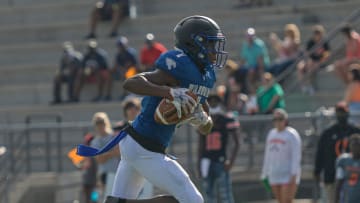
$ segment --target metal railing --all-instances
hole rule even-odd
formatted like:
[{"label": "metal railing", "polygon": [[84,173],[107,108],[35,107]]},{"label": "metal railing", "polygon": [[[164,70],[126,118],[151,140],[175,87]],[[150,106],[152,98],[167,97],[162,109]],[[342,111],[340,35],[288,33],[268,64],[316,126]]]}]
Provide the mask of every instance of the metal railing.
[{"label": "metal railing", "polygon": [[[83,141],[83,135],[92,130],[92,126],[91,122],[65,122],[61,123],[55,122],[51,122],[33,123],[31,122],[26,124],[0,125],[0,136],[4,142],[0,144],[6,147],[8,151],[0,157],[0,198],[0,202],[7,202],[11,188],[18,178],[34,172],[49,172],[62,173],[77,170],[66,154],[77,145]],[[243,141],[236,162],[235,170],[233,172],[235,176],[248,173],[259,173],[262,166],[264,149],[267,133],[272,126],[271,116],[267,115],[256,115],[252,116],[239,116],[238,119],[241,124],[241,133]],[[324,108],[316,112],[289,114],[290,125],[297,129],[303,140],[303,158],[302,163],[303,171],[312,171],[314,163],[314,155],[318,136],[333,119],[333,110]],[[180,162],[194,178],[195,177],[196,165],[197,134],[190,126],[186,125],[177,130],[175,137],[169,151],[178,157]]]}]

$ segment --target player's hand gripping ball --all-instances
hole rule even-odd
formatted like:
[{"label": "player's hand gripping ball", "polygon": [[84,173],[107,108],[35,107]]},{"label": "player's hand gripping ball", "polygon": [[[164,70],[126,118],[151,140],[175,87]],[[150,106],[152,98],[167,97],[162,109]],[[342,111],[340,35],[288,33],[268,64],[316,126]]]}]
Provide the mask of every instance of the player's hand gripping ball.
[{"label": "player's hand gripping ball", "polygon": [[155,111],[154,118],[156,122],[160,124],[169,125],[176,124],[184,120],[188,119],[193,112],[197,104],[197,95],[187,89],[183,88],[178,88],[174,89],[171,89],[171,94],[174,98],[171,100],[163,98],[158,105]]}]

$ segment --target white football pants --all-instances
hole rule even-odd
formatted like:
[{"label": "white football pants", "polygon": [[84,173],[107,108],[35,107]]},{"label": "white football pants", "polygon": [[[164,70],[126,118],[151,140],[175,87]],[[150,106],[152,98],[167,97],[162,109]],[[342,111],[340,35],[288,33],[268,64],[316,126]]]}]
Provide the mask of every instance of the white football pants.
[{"label": "white football pants", "polygon": [[164,154],[152,152],[145,149],[134,140],[131,136],[127,135],[120,143],[121,160],[118,167],[112,192],[112,196],[128,199],[136,199],[144,183],[145,178],[155,186],[167,192],[174,197],[181,203],[203,203],[204,201],[202,196],[190,179],[190,177],[177,161],[171,159]]}]

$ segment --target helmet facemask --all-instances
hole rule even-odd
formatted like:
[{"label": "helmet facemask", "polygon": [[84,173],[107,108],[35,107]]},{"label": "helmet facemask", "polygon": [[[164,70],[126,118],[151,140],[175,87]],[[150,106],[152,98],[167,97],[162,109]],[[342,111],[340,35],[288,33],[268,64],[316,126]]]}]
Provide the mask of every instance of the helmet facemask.
[{"label": "helmet facemask", "polygon": [[[197,55],[195,57],[206,67],[210,66],[216,69],[220,69],[220,68],[224,67],[225,64],[228,56],[228,53],[224,51],[225,49],[225,43],[226,39],[225,36],[220,33],[216,36],[215,36],[201,35],[203,34],[197,35],[192,37],[195,43],[197,51]],[[210,58],[214,55],[214,59]]]}]

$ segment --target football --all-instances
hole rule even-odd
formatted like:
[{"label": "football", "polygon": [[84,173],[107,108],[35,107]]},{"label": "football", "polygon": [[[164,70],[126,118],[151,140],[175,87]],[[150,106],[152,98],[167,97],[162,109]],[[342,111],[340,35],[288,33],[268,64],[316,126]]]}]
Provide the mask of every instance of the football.
[{"label": "football", "polygon": [[[172,102],[167,99],[163,98],[158,105],[155,111],[154,116],[155,121],[160,124],[169,125],[176,124],[188,118],[189,116],[189,114],[185,115],[183,110],[180,118],[178,118],[177,114],[177,110],[173,104]],[[190,91],[188,91],[187,94],[192,97],[196,102],[197,100],[197,95],[194,93]]]}]

